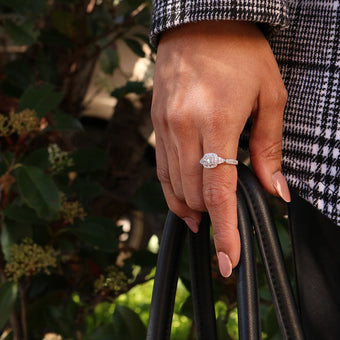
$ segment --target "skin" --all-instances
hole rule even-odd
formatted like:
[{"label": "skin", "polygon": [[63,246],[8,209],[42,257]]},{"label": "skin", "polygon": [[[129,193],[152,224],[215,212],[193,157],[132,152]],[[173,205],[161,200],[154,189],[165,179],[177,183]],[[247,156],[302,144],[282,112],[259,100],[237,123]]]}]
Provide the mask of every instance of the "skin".
[{"label": "skin", "polygon": [[[271,176],[281,170],[281,147],[283,112],[288,97],[274,56],[266,39],[254,23],[230,21],[185,24],[162,35],[159,43],[154,78],[154,94],[152,108],[152,118],[156,135],[156,153],[158,174],[169,208],[186,221],[191,230],[197,232],[202,211],[208,211],[212,222],[216,252],[228,255],[233,267],[238,264],[240,253],[240,241],[237,226],[236,194],[237,176],[236,167],[231,165],[220,165],[213,169],[204,169],[199,162],[204,153],[213,152],[224,158],[236,158],[239,138],[249,116],[253,115],[254,121],[250,142],[250,151],[252,166],[264,188],[273,195],[277,195]],[[220,265],[225,266],[225,261],[219,257]]]}]

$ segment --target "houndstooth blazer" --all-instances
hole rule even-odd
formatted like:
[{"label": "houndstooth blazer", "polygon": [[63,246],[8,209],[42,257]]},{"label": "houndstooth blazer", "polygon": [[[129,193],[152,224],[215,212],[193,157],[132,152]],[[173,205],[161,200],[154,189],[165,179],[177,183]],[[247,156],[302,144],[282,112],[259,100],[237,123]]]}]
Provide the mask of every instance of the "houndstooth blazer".
[{"label": "houndstooth blazer", "polygon": [[340,1],[320,0],[155,0],[150,38],[155,47],[161,33],[181,24],[203,20],[243,20],[257,22],[267,31],[275,31],[268,40],[277,59],[289,96],[285,112],[283,139],[283,170],[290,186],[295,191],[340,226],[340,117],[339,113],[340,91]]}]

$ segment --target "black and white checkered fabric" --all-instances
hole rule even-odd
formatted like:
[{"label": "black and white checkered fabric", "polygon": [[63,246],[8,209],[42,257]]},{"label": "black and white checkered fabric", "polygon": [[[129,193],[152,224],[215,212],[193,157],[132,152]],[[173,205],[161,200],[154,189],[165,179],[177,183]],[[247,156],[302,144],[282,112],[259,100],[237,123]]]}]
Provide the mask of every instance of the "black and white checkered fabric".
[{"label": "black and white checkered fabric", "polygon": [[285,84],[289,94],[285,115],[283,155],[283,165],[286,177],[291,186],[298,191],[300,195],[311,203],[340,226],[340,78],[340,6],[339,1],[321,1],[292,1],[290,5],[290,28],[277,34],[270,42],[278,61]]},{"label": "black and white checkered fabric", "polygon": [[153,14],[151,32],[151,41],[155,46],[160,33],[164,31],[185,23],[194,22],[205,20],[236,20],[251,21],[261,23],[268,24],[272,27],[284,27],[288,26],[288,8],[286,0],[188,0],[153,0]]},{"label": "black and white checkered fabric", "polygon": [[151,35],[152,42],[156,44],[160,33],[184,23],[202,20],[246,20],[268,24],[272,27],[284,28],[278,31],[269,40],[279,65],[289,96],[285,114],[283,141],[283,169],[289,185],[314,206],[340,226],[340,1],[320,0],[205,0],[154,0],[154,11]]}]

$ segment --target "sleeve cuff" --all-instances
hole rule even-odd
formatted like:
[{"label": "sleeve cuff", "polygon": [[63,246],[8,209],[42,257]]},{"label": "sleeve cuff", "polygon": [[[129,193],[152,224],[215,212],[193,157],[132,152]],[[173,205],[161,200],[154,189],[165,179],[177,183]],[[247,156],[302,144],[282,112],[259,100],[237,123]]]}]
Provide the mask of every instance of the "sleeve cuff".
[{"label": "sleeve cuff", "polygon": [[153,11],[150,38],[151,43],[155,48],[158,44],[159,38],[162,32],[176,27],[183,24],[204,21],[213,21],[230,20],[249,21],[258,23],[262,30],[266,36],[270,35],[274,32],[288,27],[289,23],[288,5],[285,0],[227,0],[225,1],[219,0],[153,0]]}]

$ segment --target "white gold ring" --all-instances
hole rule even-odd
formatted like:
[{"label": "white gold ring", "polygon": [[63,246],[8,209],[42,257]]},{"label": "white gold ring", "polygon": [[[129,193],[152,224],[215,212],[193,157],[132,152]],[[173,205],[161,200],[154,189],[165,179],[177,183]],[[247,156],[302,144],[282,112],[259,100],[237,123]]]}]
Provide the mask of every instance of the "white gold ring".
[{"label": "white gold ring", "polygon": [[238,161],[234,159],[225,159],[218,156],[217,154],[213,153],[206,153],[200,161],[204,168],[214,168],[218,166],[219,164],[223,164],[223,163],[231,165],[238,165]]}]

